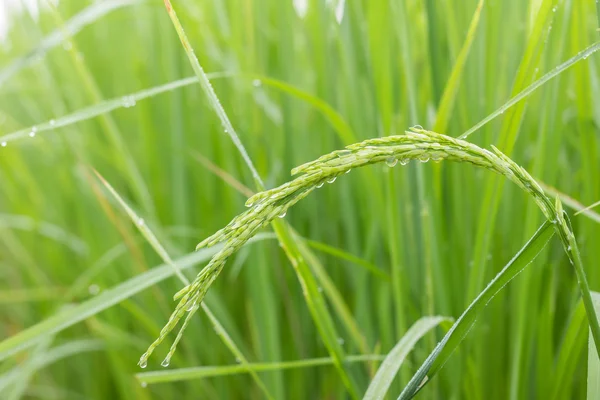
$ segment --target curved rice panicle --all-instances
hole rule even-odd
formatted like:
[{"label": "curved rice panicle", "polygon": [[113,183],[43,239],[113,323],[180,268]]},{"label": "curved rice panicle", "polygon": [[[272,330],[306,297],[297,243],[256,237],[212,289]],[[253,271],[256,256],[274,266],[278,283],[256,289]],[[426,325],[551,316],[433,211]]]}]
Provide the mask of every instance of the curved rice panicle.
[{"label": "curved rice panicle", "polygon": [[293,169],[292,174],[301,174],[294,179],[275,188],[258,193],[249,198],[246,203],[248,209],[232,219],[229,224],[198,244],[197,249],[209,247],[221,242],[225,242],[223,249],[216,253],[208,265],[201,271],[193,282],[178,292],[174,297],[180,301],[159,336],[139,361],[143,367],[154,350],[175,327],[187,311],[184,324],[166,357],[171,357],[184,330],[209,288],[222,270],[227,260],[261,228],[277,217],[284,217],[287,210],[314,190],[321,187],[326,183],[333,183],[338,176],[345,174],[356,168],[371,164],[385,162],[391,167],[399,163],[405,165],[412,160],[424,162],[431,160],[438,162],[444,160],[468,163],[491,170],[506,177],[532,196],[546,217],[553,222],[560,221],[557,225],[562,232],[563,237],[570,232],[562,214],[558,215],[555,204],[547,197],[538,183],[522,168],[492,145],[492,151],[486,150],[466,141],[422,129],[421,127],[413,127],[403,135],[375,138],[347,146],[345,149],[332,152]]}]

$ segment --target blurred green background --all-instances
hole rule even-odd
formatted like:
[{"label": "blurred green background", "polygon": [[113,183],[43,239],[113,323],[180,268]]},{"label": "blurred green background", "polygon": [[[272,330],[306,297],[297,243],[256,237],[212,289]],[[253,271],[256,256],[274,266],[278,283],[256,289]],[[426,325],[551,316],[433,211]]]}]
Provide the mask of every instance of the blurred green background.
[{"label": "blurred green background", "polygon": [[[194,75],[162,0],[60,1],[55,8],[42,5],[38,20],[5,0],[0,11],[11,25],[0,48],[0,142],[0,210],[0,339],[5,342],[32,325],[40,328],[27,350],[1,354],[0,391],[1,398],[83,399],[130,398],[260,399],[265,396],[252,377],[243,373],[141,386],[136,362],[161,329],[174,305],[170,298],[182,285],[171,277],[104,310],[100,308],[52,335],[44,321],[163,263],[90,170],[95,168],[138,213],[175,259],[192,252],[196,244],[242,212],[249,190],[254,190],[252,177],[194,79],[141,100],[131,94]],[[271,188],[290,180],[291,168],[357,140],[398,133],[415,124],[457,137],[535,80],[598,39],[596,6],[593,0],[490,0],[480,3],[474,0],[294,0],[173,0],[173,5],[200,61],[266,185]],[[545,220],[531,199],[490,173],[461,164],[410,165],[401,167],[373,166],[344,176],[296,205],[285,217],[298,233],[311,241],[316,261],[322,265],[357,324],[364,346],[349,332],[336,307],[328,304],[347,354],[386,354],[418,318],[428,315],[457,317]],[[587,321],[576,312],[579,296],[575,275],[557,240],[553,239],[532,265],[494,299],[444,369],[418,396],[425,399],[583,399],[586,393]],[[566,204],[590,204],[600,199],[600,118],[597,56],[591,56],[569,69],[468,138],[484,148],[494,144],[543,183],[561,192]],[[237,346],[251,362],[280,362],[329,356],[305,303],[298,279],[276,240],[264,240],[246,247],[231,259],[206,300]],[[336,368],[325,365],[263,372],[258,375],[274,398],[305,399],[349,399]],[[236,365],[236,360],[201,312],[187,329],[169,368]],[[571,217],[592,290],[600,288],[600,216],[594,212]],[[393,399],[445,332],[439,328],[418,343],[389,392]],[[474,16],[479,17],[464,68],[460,68],[455,93],[447,88]],[[349,364],[361,390],[365,390],[378,362]],[[163,345],[146,369],[157,370],[168,345]],[[438,110],[444,96],[455,96],[443,118]],[[201,264],[186,272],[190,278],[201,268]]]}]

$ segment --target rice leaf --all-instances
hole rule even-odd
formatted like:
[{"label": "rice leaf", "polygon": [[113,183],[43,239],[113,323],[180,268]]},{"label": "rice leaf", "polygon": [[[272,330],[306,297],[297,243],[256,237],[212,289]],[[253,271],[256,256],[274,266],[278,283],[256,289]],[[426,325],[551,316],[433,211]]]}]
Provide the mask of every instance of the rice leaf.
[{"label": "rice leaf", "polygon": [[[246,366],[237,365],[217,366],[209,366],[186,368],[161,371],[152,371],[135,374],[137,379],[147,384],[154,384],[198,379],[249,373],[251,371],[257,372],[268,371],[277,371],[302,368],[309,368],[319,366],[334,365],[334,360],[330,357],[325,358],[317,358],[300,360],[265,363],[251,363]],[[346,357],[345,362],[350,363],[377,361],[382,360],[385,356],[375,354],[371,355],[350,355]]]},{"label": "rice leaf", "polygon": [[80,12],[65,23],[64,27],[57,29],[42,39],[39,45],[23,56],[18,58],[0,70],[0,89],[6,81],[23,69],[42,59],[48,51],[62,43],[65,39],[65,32],[70,36],[74,36],[84,28],[89,25],[94,23],[113,11],[123,7],[140,3],[142,0],[107,0],[94,3]]},{"label": "rice leaf", "polygon": [[[100,312],[109,308],[174,275],[174,271],[171,265],[162,264],[123,282],[109,289],[104,290],[97,296],[71,307],[64,309],[34,325],[0,342],[0,361],[22,350],[32,346],[45,336],[57,333]],[[218,250],[220,246],[216,248],[206,249],[189,254],[175,261],[182,271],[209,260]],[[257,235],[253,241],[257,241],[274,238],[272,235]]]},{"label": "rice leaf", "polygon": [[[588,362],[587,385],[587,400],[594,400],[600,398],[600,359],[590,330],[588,341]],[[600,293],[596,292],[591,293],[597,315],[600,315]]]},{"label": "rice leaf", "polygon": [[441,317],[423,317],[414,323],[394,347],[387,355],[369,386],[362,400],[372,400],[384,398],[404,361],[415,345],[424,335],[433,329],[438,325],[445,321],[451,321],[451,318]]},{"label": "rice leaf", "polygon": [[515,277],[532,262],[545,246],[554,233],[553,225],[546,221],[526,244],[476,298],[456,321],[442,340],[424,362],[397,399],[402,400],[411,399],[426,384],[430,381],[443,366],[468,333],[476,321],[479,314],[496,294],[500,291]]}]

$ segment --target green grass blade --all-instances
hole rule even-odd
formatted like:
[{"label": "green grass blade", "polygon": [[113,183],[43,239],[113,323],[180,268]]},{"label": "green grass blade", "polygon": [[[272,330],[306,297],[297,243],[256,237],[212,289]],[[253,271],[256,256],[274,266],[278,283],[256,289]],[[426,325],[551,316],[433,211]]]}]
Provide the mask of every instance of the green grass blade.
[{"label": "green grass blade", "polygon": [[[102,291],[99,295],[72,307],[65,309],[46,319],[0,342],[0,361],[23,349],[30,347],[44,337],[61,331],[119,303],[148,288],[174,275],[174,269],[169,265],[164,264],[155,267],[148,271],[127,280],[109,289]],[[177,260],[177,264],[183,271],[208,260],[219,250],[220,246],[215,248],[205,249],[187,255]],[[259,235],[255,241],[274,237],[271,235]]]},{"label": "green grass blade", "polygon": [[259,188],[264,188],[264,184],[246,150],[229,119],[216,94],[194,51],[180,22],[171,4],[170,0],[164,0],[165,6],[168,12],[170,18],[175,28],[194,71],[204,92],[217,115],[225,131],[229,136],[244,160],[254,179]]},{"label": "green grass blade", "polygon": [[546,83],[582,60],[586,59],[600,49],[600,42],[596,42],[578,53],[550,71],[525,88],[496,110],[458,137],[462,139],[466,138],[497,117],[501,115],[507,110],[531,94]]},{"label": "green grass blade", "polygon": [[[114,161],[120,164],[122,171],[129,179],[131,185],[134,190],[139,201],[147,212],[154,215],[155,207],[147,186],[129,148],[125,143],[124,136],[120,130],[114,118],[110,115],[103,114],[100,119],[104,132],[110,141],[112,146],[118,151],[120,157],[115,157]],[[81,57],[75,42],[67,30],[65,24],[59,11],[53,3],[48,3],[49,8],[53,16],[55,21],[65,38],[65,43],[68,43],[70,47],[68,51],[69,55],[82,89],[90,101],[94,103],[99,103],[103,101],[103,95],[100,89],[97,79],[93,74],[86,61]],[[36,136],[37,130],[32,130],[30,136]]]},{"label": "green grass blade", "polygon": [[28,231],[36,231],[41,235],[53,240],[64,245],[69,248],[75,253],[79,255],[85,255],[88,253],[89,249],[87,245],[83,240],[59,226],[45,221],[38,221],[26,215],[13,215],[0,213],[0,228],[18,229]]},{"label": "green grass blade", "polygon": [[[165,383],[169,382],[191,380],[213,377],[225,376],[248,373],[250,371],[258,372],[265,371],[278,371],[290,369],[305,368],[332,365],[335,363],[333,358],[327,357],[292,361],[288,361],[265,363],[250,363],[246,367],[239,365],[217,366],[210,366],[178,369],[163,371],[153,371],[136,374],[136,378],[142,382],[149,384]],[[350,363],[377,361],[382,360],[385,356],[373,354],[375,355],[355,355],[346,357],[345,362]]]},{"label": "green grass blade", "polygon": [[[371,352],[364,335],[349,309],[343,297],[327,273],[325,268],[313,253],[308,250],[307,244],[299,241],[299,249],[319,282],[320,288],[330,300],[333,308],[361,353],[366,354]],[[296,238],[300,239],[296,233]]]},{"label": "green grass blade", "polygon": [[41,287],[43,288],[21,289],[11,289],[0,291],[0,305],[5,305],[9,304],[42,301],[48,301],[57,300],[63,297],[65,292],[63,289],[54,287]]},{"label": "green grass blade", "polygon": [[[353,398],[358,398],[358,391],[356,383],[347,373],[342,365],[343,351],[339,343],[333,320],[325,305],[323,297],[318,290],[314,276],[301,254],[292,232],[288,226],[278,221],[274,221],[273,226],[281,244],[284,248],[288,257],[293,265],[303,288],[304,295],[312,315],[322,336],[326,346],[334,359],[342,380]],[[174,26],[185,50],[189,60],[203,90],[217,114],[222,125],[241,155],[252,174],[256,186],[263,191],[265,187],[246,150],[239,138],[197,58],[191,46],[183,28],[169,0],[165,0],[165,5]]]},{"label": "green grass blade", "polygon": [[[42,369],[56,362],[72,356],[80,355],[87,352],[100,351],[105,349],[106,347],[102,340],[90,339],[71,340],[67,343],[53,347],[36,355],[32,354],[31,358],[27,362],[31,361],[32,372]],[[5,388],[21,375],[23,366],[19,366],[14,368],[0,376],[0,393],[4,393]]]},{"label": "green grass blade", "polygon": [[540,183],[540,186],[550,195],[554,197],[558,197],[562,203],[572,209],[578,211],[573,215],[577,215],[581,214],[598,223],[600,223],[600,214],[594,211],[587,207],[577,200],[564,193],[553,187]]},{"label": "green grass blade", "polygon": [[222,340],[238,361],[240,367],[246,369],[268,400],[274,398],[265,384],[255,371],[251,368],[247,358],[241,351],[218,319],[213,313],[207,305],[203,302],[201,305],[205,313],[206,313],[214,327],[217,334]]},{"label": "green grass blade", "polygon": [[555,362],[555,372],[549,381],[552,388],[551,397],[545,397],[554,400],[560,400],[568,398],[569,388],[573,383],[574,378],[576,378],[575,372],[580,364],[580,356],[583,352],[585,344],[586,328],[586,313],[584,308],[582,302],[578,302],[577,306],[574,310],[573,314],[568,323],[566,331],[560,343],[560,349]]},{"label": "green grass blade", "polygon": [[104,178],[98,171],[94,170],[95,175],[118,203],[120,206],[126,213],[131,221],[137,228],[146,240],[166,264],[171,265],[176,276],[185,284],[189,284],[188,280],[173,261],[150,228],[148,226],[144,219],[137,215],[133,210],[122,198],[116,191]]},{"label": "green grass blade", "polygon": [[[38,134],[47,131],[52,131],[59,128],[65,127],[100,116],[121,108],[129,108],[135,105],[138,101],[152,97],[162,93],[169,92],[198,82],[197,77],[189,77],[157,86],[121,96],[121,97],[99,102],[91,106],[77,110],[69,114],[6,134],[0,137],[0,141],[5,146],[9,143],[17,140],[29,138],[29,134],[34,131]],[[230,76],[226,73],[214,73],[206,75],[211,79],[215,79]]]},{"label": "green grass blade", "polygon": [[305,242],[312,248],[323,252],[329,254],[342,260],[345,260],[362,267],[376,277],[389,282],[391,279],[388,273],[377,266],[362,258],[356,256],[343,250],[318,241],[305,239]]},{"label": "green grass blade", "polygon": [[357,141],[356,136],[350,126],[342,116],[330,105],[328,103],[317,97],[288,83],[272,78],[260,76],[255,79],[259,79],[262,84],[263,84],[289,94],[296,98],[309,104],[319,111],[327,120],[337,133],[341,141],[345,144],[349,144]]},{"label": "green grass blade", "polygon": [[340,342],[333,320],[328,310],[323,296],[312,272],[311,267],[303,255],[299,244],[293,236],[291,229],[282,221],[273,221],[272,225],[285,252],[292,264],[300,282],[305,300],[322,339],[331,356],[343,382],[350,394],[352,398],[358,399],[358,388],[356,382],[348,373],[344,367],[345,354]]},{"label": "green grass blade", "polygon": [[[579,250],[573,231],[570,220],[564,211],[563,213],[562,204],[557,196],[556,200],[557,218],[558,219],[557,230],[559,234],[566,254],[574,268],[580,292],[585,309],[592,336],[595,343],[598,357],[600,358],[600,324],[599,319],[595,310],[593,301],[587,278]],[[559,225],[562,229],[558,229]]]},{"label": "green grass blade", "polygon": [[484,0],[480,0],[474,13],[469,27],[465,41],[459,53],[447,83],[444,89],[438,109],[433,131],[445,133],[453,110],[460,82],[461,82],[464,69],[479,23],[482,9],[484,4]]},{"label": "green grass blade", "polygon": [[113,11],[123,7],[133,5],[141,2],[141,0],[105,0],[105,1],[94,3],[76,15],[66,22],[63,29],[57,29],[43,39],[37,47],[26,54],[10,63],[0,71],[0,89],[6,81],[23,69],[31,65],[39,60],[51,49],[61,44],[64,40],[64,32],[66,31],[69,36],[74,36],[88,25],[92,24]]},{"label": "green grass blade", "polygon": [[526,267],[530,264],[545,246],[554,233],[553,225],[546,221],[527,243],[476,298],[456,321],[450,330],[427,358],[399,396],[399,400],[411,399],[443,366],[453,352],[460,344],[475,322],[479,313],[484,309],[492,298]]},{"label": "green grass blade", "polygon": [[[592,336],[591,329],[590,331],[588,342],[588,361],[587,384],[587,400],[594,400],[600,398],[600,359],[598,356],[598,352]],[[596,292],[591,293],[597,315],[600,315],[600,293]]]},{"label": "green grass blade", "polygon": [[[117,201],[130,219],[137,227],[147,241],[166,264],[170,266],[175,274],[181,281],[185,285],[189,285],[189,280],[184,276],[179,267],[171,258],[156,236],[143,220],[131,208],[105,179],[96,171],[94,171],[99,179]],[[242,366],[246,366],[249,363],[246,357],[237,346],[219,320],[212,312],[208,306],[203,302],[201,306],[209,318],[218,335]],[[168,366],[176,345],[180,338],[187,322],[189,321],[193,314],[193,310],[188,310],[189,312],[185,322],[174,343],[171,350],[161,365]],[[255,372],[250,370],[252,377],[268,399],[273,398],[266,386]],[[145,368],[145,359],[142,367]]]},{"label": "green grass blade", "polygon": [[38,360],[43,357],[54,339],[54,336],[49,336],[41,340],[33,350],[27,360],[21,365],[13,376],[14,377],[13,382],[7,379],[4,383],[9,385],[12,384],[12,389],[4,399],[11,400],[18,400],[23,397],[31,379],[37,370],[36,366],[39,362]]},{"label": "green grass blade", "polygon": [[379,368],[375,376],[371,382],[363,399],[368,400],[383,399],[388,391],[401,366],[418,341],[426,334],[444,321],[451,321],[451,319],[444,317],[423,317],[414,323],[394,347],[388,354]]}]

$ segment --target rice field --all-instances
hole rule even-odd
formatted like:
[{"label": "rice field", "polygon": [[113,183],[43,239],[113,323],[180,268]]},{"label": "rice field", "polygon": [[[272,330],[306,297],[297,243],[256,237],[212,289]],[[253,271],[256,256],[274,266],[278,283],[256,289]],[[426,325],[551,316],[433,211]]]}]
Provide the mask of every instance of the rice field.
[{"label": "rice field", "polygon": [[593,0],[400,0],[234,0],[220,1],[174,0],[30,1],[5,0],[0,6],[0,399],[468,399],[600,399],[600,327],[595,310],[600,307],[600,151],[599,8]]}]

